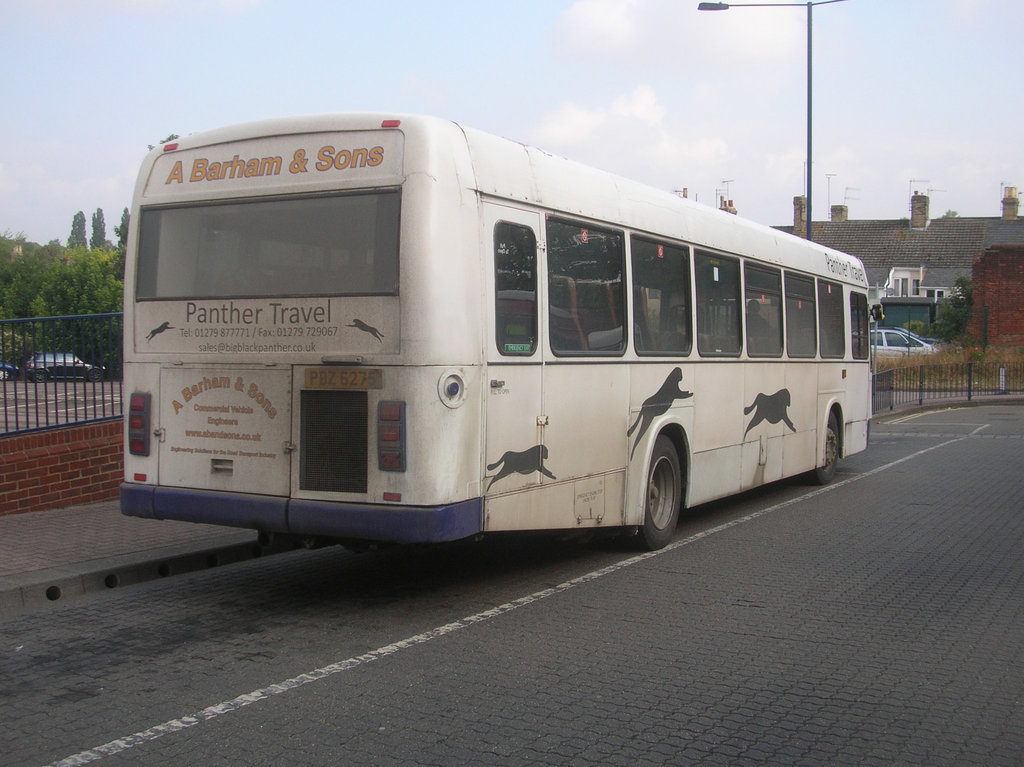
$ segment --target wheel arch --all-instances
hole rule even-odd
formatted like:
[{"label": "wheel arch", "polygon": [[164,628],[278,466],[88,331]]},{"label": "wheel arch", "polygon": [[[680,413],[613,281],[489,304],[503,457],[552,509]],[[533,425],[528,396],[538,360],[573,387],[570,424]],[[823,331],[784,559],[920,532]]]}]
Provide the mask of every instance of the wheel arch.
[{"label": "wheel arch", "polygon": [[825,417],[822,428],[827,428],[829,418],[834,416],[837,428],[838,450],[838,457],[842,458],[845,457],[845,450],[844,446],[845,440],[845,424],[842,405],[837,399],[831,403]]}]

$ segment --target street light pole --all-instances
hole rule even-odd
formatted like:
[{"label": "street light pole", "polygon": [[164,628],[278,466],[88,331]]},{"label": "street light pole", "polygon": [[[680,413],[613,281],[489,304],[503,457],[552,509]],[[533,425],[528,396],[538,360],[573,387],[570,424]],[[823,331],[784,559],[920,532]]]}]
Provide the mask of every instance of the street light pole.
[{"label": "street light pole", "polygon": [[736,7],[793,7],[806,6],[807,16],[806,26],[807,32],[807,48],[806,147],[806,240],[812,241],[812,77],[812,11],[814,6],[843,2],[847,0],[809,0],[804,3],[744,3],[700,2],[697,11],[721,11]]}]

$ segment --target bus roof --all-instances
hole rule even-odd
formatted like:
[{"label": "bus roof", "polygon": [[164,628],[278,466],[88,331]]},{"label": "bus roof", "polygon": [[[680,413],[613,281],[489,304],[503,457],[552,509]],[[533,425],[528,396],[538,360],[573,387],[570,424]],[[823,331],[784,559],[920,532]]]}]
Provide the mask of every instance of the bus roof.
[{"label": "bus roof", "polygon": [[[324,180],[287,172],[288,164],[299,156],[311,160],[317,152],[316,134],[363,132],[384,141],[388,132],[401,132],[405,146],[388,155],[398,157],[397,164],[384,163],[372,180],[374,184],[398,184],[415,172],[449,172],[454,167],[462,185],[488,197],[535,206],[566,216],[577,216],[734,255],[752,257],[864,287],[868,286],[862,263],[855,257],[652,187],[538,149],[439,118],[403,114],[357,113],[270,119],[217,129],[181,138],[154,149],[146,158],[136,189],[136,201],[172,202],[198,198],[187,183],[167,183],[176,159],[220,145],[245,144],[255,147],[274,146],[279,164],[275,193],[323,189]],[[265,184],[204,189],[207,199],[235,197],[249,189],[256,195],[270,188]],[[220,153],[231,159],[230,146]],[[303,144],[300,136],[312,137]],[[187,167],[176,172],[187,175]]]}]

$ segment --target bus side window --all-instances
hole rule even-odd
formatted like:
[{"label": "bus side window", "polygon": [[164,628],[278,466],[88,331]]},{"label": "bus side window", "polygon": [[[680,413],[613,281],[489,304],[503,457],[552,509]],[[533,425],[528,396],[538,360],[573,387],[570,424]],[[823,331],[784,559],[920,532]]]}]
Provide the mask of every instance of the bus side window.
[{"label": "bus side window", "polygon": [[861,293],[850,292],[850,309],[851,325],[850,329],[851,339],[851,346],[854,359],[868,359],[869,355],[868,330],[868,311],[867,296]]},{"label": "bus side window", "polygon": [[785,272],[786,342],[788,356],[796,358],[803,357],[814,357],[817,349],[817,336],[816,331],[817,323],[814,284],[812,279]]},{"label": "bus side window", "polygon": [[532,355],[537,347],[537,277],[536,266],[537,250],[535,233],[528,227],[500,221],[495,225],[494,236],[495,282],[495,324],[497,349],[503,355]]},{"label": "bus side window", "polygon": [[740,284],[739,260],[697,250],[695,256],[698,350],[702,356],[738,356],[741,348]]},{"label": "bus side window", "polygon": [[821,356],[825,358],[841,358],[845,356],[846,348],[843,290],[842,285],[818,279],[818,297],[820,348]]},{"label": "bus side window", "polygon": [[639,355],[688,355],[692,348],[689,253],[688,248],[669,245],[631,236],[631,255],[634,299],[633,312],[634,344]]},{"label": "bus side window", "polygon": [[745,267],[745,284],[747,343],[747,354],[753,356],[781,357],[782,353],[782,324],[781,273],[775,269],[754,266],[748,263]]},{"label": "bus side window", "polygon": [[624,236],[622,232],[602,229],[585,224],[549,219],[547,224],[549,307],[549,332],[552,351],[557,355],[587,353],[593,355],[621,355],[625,350],[625,259]]}]

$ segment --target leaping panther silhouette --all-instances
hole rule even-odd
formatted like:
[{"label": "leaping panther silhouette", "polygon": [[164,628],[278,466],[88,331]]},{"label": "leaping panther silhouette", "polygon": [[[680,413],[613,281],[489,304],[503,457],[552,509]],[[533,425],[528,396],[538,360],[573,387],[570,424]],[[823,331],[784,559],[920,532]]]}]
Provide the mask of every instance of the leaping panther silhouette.
[{"label": "leaping panther silhouette", "polygon": [[782,389],[771,395],[759,393],[752,404],[744,409],[744,414],[748,415],[753,412],[754,414],[744,433],[744,437],[753,428],[762,422],[767,421],[771,424],[777,424],[782,421],[795,433],[796,428],[788,416],[787,410],[791,403],[791,395],[789,389]]},{"label": "leaping panther silhouette", "polygon": [[692,397],[693,393],[679,388],[682,378],[682,369],[677,367],[671,371],[669,375],[659,389],[642,403],[640,412],[632,425],[627,432],[627,438],[639,428],[630,456],[631,460],[641,439],[656,418],[668,411],[676,399],[684,399]]},{"label": "leaping panther silhouette", "polygon": [[488,490],[496,481],[515,473],[526,475],[536,471],[553,480],[557,478],[542,464],[548,456],[548,447],[544,445],[536,445],[522,452],[508,451],[497,461],[487,466],[488,471],[500,468],[497,474],[491,478],[487,488]]}]

